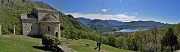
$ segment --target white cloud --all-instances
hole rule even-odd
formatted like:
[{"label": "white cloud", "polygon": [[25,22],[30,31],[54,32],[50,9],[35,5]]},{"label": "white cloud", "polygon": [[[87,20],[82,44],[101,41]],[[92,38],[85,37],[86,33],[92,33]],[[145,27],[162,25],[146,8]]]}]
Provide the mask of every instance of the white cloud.
[{"label": "white cloud", "polygon": [[70,14],[74,16],[75,18],[82,17],[92,19],[96,19],[109,20],[115,20],[127,22],[129,21],[133,21],[136,17],[137,16],[129,16],[125,14],[117,14],[113,15],[107,14],[88,14],[74,13],[67,13],[65,14]]},{"label": "white cloud", "polygon": [[109,10],[105,9],[101,9],[102,12],[107,12]]},{"label": "white cloud", "polygon": [[133,13],[133,14],[138,15],[140,13],[134,12]]}]

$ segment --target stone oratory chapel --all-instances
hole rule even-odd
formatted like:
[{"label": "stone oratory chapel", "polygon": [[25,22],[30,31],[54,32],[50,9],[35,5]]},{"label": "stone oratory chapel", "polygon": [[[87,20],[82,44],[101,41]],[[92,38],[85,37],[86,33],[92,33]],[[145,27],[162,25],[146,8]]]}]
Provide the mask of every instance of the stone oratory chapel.
[{"label": "stone oratory chapel", "polygon": [[60,25],[59,16],[59,12],[54,10],[48,9],[37,8],[33,8],[33,10],[31,14],[21,14],[21,22],[22,26],[21,24],[22,34],[25,35],[42,35],[49,34],[54,36],[60,38]]}]

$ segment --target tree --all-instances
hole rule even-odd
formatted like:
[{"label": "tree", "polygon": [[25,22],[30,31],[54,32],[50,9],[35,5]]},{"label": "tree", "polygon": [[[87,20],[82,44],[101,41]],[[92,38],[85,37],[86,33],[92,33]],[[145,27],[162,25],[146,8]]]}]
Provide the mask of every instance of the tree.
[{"label": "tree", "polygon": [[102,43],[107,44],[107,40],[108,41],[106,37],[102,36]]},{"label": "tree", "polygon": [[61,44],[61,42],[58,38],[51,35],[46,34],[46,36],[45,34],[42,38],[42,44],[46,46],[48,48],[54,51],[55,51],[59,50],[57,49],[57,45]]},{"label": "tree", "polygon": [[[156,43],[157,45],[157,37],[158,29],[155,25],[151,30],[151,32],[153,36],[154,40],[153,38],[153,41],[155,44],[157,46]],[[155,51],[157,51],[157,47],[156,48],[155,46]]]},{"label": "tree", "polygon": [[127,47],[126,39],[122,36],[120,36],[116,38],[116,43],[115,41],[116,47],[123,49],[126,49]]},{"label": "tree", "polygon": [[154,38],[153,41],[156,45],[157,41],[156,37],[158,36],[156,36],[158,32],[158,29],[155,25],[151,30],[151,32]]},{"label": "tree", "polygon": [[115,43],[116,39],[115,35],[108,35],[108,43],[107,41],[108,45],[114,46],[112,47],[115,47]]},{"label": "tree", "polygon": [[141,44],[138,42],[142,41],[141,35],[141,31],[137,31],[135,32],[131,35],[129,36],[127,40],[128,44],[127,44],[129,49],[135,51],[137,51],[139,49],[139,45],[138,44],[142,45],[142,42]]},{"label": "tree", "polygon": [[78,29],[74,28],[70,28],[70,30],[63,31],[66,33],[62,33],[66,35],[64,36],[69,39],[73,39],[71,40],[80,38],[82,37],[78,36],[80,33],[80,31]]},{"label": "tree", "polygon": [[177,44],[178,44],[177,37],[174,35],[173,30],[172,28],[169,28],[165,34],[165,35],[161,41],[161,44],[165,46],[170,46],[171,48],[171,52],[173,52],[173,47],[171,47]]}]

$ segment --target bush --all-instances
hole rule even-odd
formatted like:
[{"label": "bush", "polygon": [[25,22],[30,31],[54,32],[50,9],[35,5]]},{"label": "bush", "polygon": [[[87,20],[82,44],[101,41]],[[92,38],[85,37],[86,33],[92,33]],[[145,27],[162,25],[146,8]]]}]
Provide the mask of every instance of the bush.
[{"label": "bush", "polygon": [[114,47],[117,46],[115,44],[116,40],[116,36],[114,35],[108,35],[107,40],[108,40],[107,44]]},{"label": "bush", "polygon": [[118,36],[120,37],[116,37],[116,43],[115,41],[116,47],[123,49],[127,49],[127,45],[126,40],[123,36]]},{"label": "bush", "polygon": [[43,46],[44,45],[51,50],[56,51],[57,51],[57,45],[61,44],[61,41],[56,37],[55,37],[47,34],[43,36],[42,41]]}]

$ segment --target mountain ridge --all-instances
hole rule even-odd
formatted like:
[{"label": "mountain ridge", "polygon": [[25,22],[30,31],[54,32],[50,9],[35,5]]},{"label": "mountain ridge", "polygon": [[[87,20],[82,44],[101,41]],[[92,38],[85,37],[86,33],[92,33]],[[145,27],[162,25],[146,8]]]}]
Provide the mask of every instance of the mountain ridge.
[{"label": "mountain ridge", "polygon": [[[95,19],[93,20],[81,17],[79,18],[75,18],[78,20],[82,23],[88,26],[92,29],[97,31],[98,32],[102,32],[100,31],[105,32],[111,32],[120,30],[124,29],[135,28],[145,28],[150,29],[154,27],[155,26],[159,28],[165,27],[171,24],[160,23],[162,22],[150,21],[135,21],[125,22],[114,20],[107,20]],[[106,27],[107,28],[103,28],[97,29],[99,24],[99,26],[102,26]],[[107,31],[102,31],[102,29],[106,29]],[[101,23],[98,22],[101,21]],[[108,30],[107,29],[108,27]]]}]

